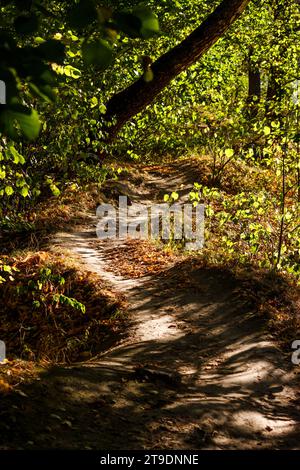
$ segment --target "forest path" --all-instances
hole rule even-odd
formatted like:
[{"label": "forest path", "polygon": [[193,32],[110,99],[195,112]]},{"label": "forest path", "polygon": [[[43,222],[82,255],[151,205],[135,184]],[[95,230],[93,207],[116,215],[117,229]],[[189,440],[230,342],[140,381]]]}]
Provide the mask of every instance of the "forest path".
[{"label": "forest path", "polygon": [[[240,294],[242,287],[227,271],[196,267],[184,256],[175,257],[157,273],[137,277],[119,274],[119,264],[136,264],[130,259],[132,246],[125,240],[101,241],[96,238],[95,230],[96,218],[91,216],[90,224],[78,232],[56,234],[55,244],[72,252],[92,271],[108,281],[114,289],[125,294],[128,302],[129,334],[116,346],[90,361],[69,367],[56,367],[24,391],[33,404],[23,413],[21,430],[32,448],[144,449],[223,449],[300,448],[300,417],[297,378],[289,359],[276,346],[264,328],[263,322]],[[144,170],[140,177],[131,175],[114,185],[118,194],[125,194],[144,205],[152,203],[157,197],[175,190],[184,197],[193,184],[195,176],[194,169],[185,163],[179,163],[167,168]]]}]

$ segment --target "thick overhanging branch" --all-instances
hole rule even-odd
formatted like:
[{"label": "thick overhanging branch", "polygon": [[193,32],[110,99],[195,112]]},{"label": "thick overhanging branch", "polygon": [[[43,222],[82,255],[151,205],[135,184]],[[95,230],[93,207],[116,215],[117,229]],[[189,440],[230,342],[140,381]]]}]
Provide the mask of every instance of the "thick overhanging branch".
[{"label": "thick overhanging branch", "polygon": [[163,55],[152,64],[152,68],[154,75],[154,79],[150,82],[146,82],[142,77],[125,89],[114,95],[107,103],[107,111],[105,117],[105,121],[112,124],[106,128],[108,142],[112,140],[117,133],[126,122],[140,112],[151,103],[164,88],[180,73],[199,60],[239,17],[245,9],[250,0],[223,0],[213,13],[208,16],[201,25],[192,32],[189,36],[176,46]]}]

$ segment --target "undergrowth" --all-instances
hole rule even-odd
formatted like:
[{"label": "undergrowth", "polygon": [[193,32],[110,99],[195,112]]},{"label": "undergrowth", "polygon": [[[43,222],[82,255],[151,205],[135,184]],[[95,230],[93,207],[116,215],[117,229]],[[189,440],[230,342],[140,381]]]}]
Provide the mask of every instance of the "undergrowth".
[{"label": "undergrowth", "polygon": [[1,305],[0,326],[0,337],[6,344],[8,359],[20,358],[35,361],[47,361],[63,363],[68,363],[91,357],[116,341],[121,328],[124,324],[122,313],[124,306],[124,299],[110,291],[107,287],[96,275],[85,272],[66,256],[45,252],[37,252],[8,259],[7,264],[11,269],[7,274],[6,282],[0,283],[0,301]]},{"label": "undergrowth", "polygon": [[[300,238],[299,205],[296,201],[297,197],[297,189],[287,177],[285,200],[284,215],[282,213],[280,201],[281,195],[280,183],[272,169],[248,165],[240,159],[230,162],[222,174],[222,178],[217,181],[212,181],[212,159],[208,157],[195,157],[189,160],[194,172],[194,186],[189,195],[189,202],[195,205],[205,204],[205,242],[203,250],[199,251],[199,256],[204,257],[213,264],[240,266],[277,271],[294,279],[300,283]],[[177,192],[180,188],[174,187],[172,195],[166,194],[164,200],[178,203],[182,202]],[[170,240],[168,245],[181,250],[184,246],[181,240],[175,241]]]}]

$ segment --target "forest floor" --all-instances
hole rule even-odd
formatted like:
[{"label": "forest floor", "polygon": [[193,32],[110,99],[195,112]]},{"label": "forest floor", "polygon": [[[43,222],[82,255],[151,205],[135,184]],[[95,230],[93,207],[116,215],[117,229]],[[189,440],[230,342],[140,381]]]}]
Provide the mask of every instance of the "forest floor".
[{"label": "forest floor", "polygon": [[[0,408],[1,420],[6,426],[1,438],[0,449],[28,448],[35,449],[201,449],[300,449],[300,405],[299,368],[291,365],[291,355],[281,351],[266,327],[266,322],[257,312],[245,294],[244,282],[225,269],[201,266],[195,258],[175,252],[169,255],[157,245],[141,241],[120,239],[104,241],[97,239],[95,231],[96,219],[92,214],[80,229],[56,234],[52,241],[52,249],[69,253],[127,298],[127,331],[117,345],[86,361],[69,366],[60,365],[42,370],[36,377],[2,399]],[[184,196],[193,187],[194,169],[183,162],[159,168],[151,167],[140,172],[130,173],[108,189],[108,198],[126,195],[132,200],[146,205],[161,199],[162,195],[176,190]]]}]

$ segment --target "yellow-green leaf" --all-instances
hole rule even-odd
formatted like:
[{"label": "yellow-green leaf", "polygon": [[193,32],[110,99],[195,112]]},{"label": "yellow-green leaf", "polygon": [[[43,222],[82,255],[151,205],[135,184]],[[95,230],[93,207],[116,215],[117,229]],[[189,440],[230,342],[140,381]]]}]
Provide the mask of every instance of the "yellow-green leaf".
[{"label": "yellow-green leaf", "polygon": [[225,150],[225,155],[227,158],[231,158],[234,154],[234,150],[231,148],[229,148]]},{"label": "yellow-green leaf", "polygon": [[7,196],[9,196],[13,194],[14,192],[13,188],[10,186],[6,186],[5,188],[5,192]]}]

